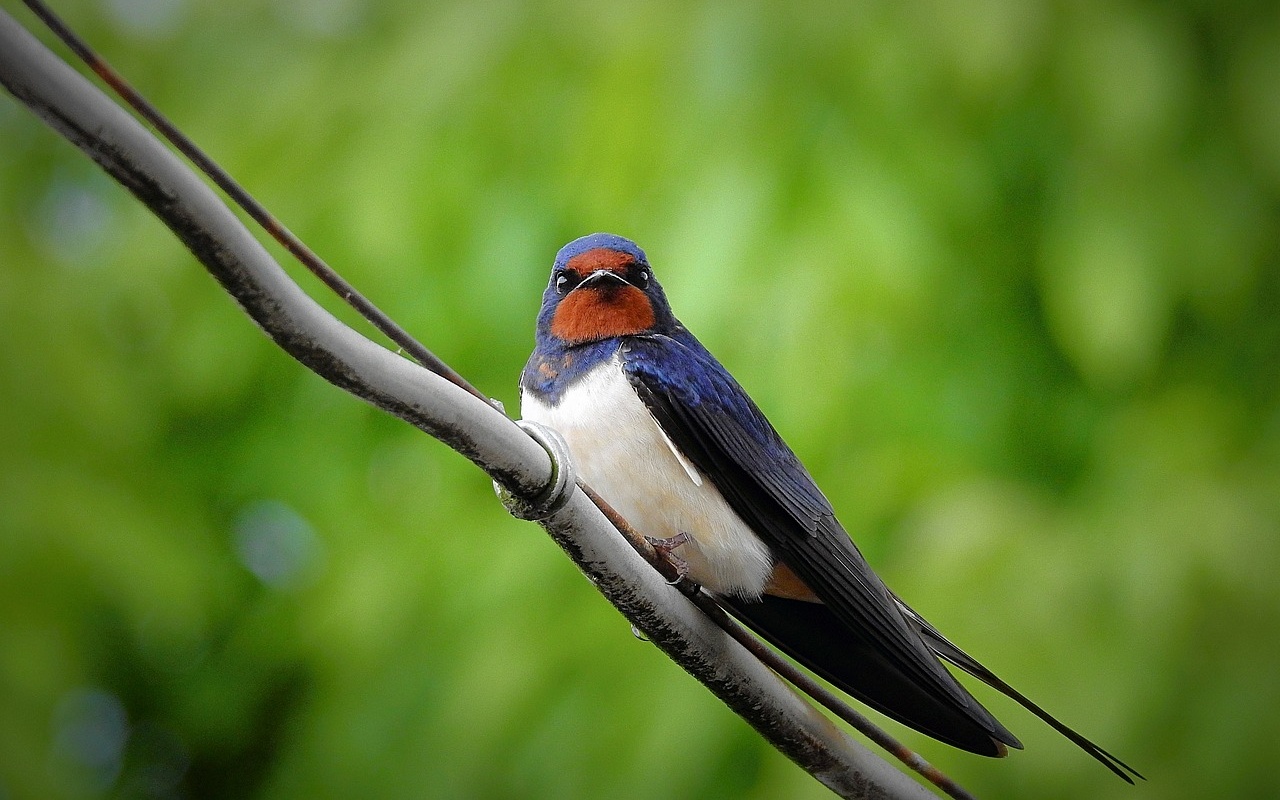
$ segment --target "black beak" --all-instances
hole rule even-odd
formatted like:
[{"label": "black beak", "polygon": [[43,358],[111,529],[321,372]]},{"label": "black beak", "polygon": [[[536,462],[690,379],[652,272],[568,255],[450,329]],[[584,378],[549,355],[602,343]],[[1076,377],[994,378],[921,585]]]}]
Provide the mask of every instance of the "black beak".
[{"label": "black beak", "polygon": [[579,283],[577,288],[582,288],[592,286],[600,286],[601,288],[611,282],[621,286],[626,286],[631,285],[624,278],[615,272],[605,269],[599,269],[589,275]]}]

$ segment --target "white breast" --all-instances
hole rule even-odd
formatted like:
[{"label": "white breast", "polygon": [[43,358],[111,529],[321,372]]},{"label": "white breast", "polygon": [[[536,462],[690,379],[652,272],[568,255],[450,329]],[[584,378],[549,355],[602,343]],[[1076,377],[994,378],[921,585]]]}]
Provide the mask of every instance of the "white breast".
[{"label": "white breast", "polygon": [[668,538],[685,531],[693,540],[675,552],[689,564],[691,578],[714,592],[758,598],[773,567],[768,549],[728,505],[718,490],[678,453],[627,380],[617,357],[590,372],[565,393],[557,406],[551,406],[528,394],[522,395],[522,416],[553,428],[566,438],[581,477],[643,534],[656,538]]}]

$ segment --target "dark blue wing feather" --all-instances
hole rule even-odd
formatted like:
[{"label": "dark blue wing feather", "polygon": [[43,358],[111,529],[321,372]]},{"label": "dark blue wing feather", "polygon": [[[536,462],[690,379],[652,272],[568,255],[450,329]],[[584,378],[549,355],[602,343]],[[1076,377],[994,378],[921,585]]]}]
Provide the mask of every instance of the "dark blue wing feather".
[{"label": "dark blue wing feather", "polygon": [[886,662],[939,701],[962,710],[993,737],[1016,746],[1016,739],[979,705],[935,657],[835,518],[831,505],[801,463],[743,389],[693,336],[680,329],[675,336],[655,335],[628,339],[622,349],[625,370],[631,383],[666,434],[723,495],[731,507],[820,598],[863,645],[874,649]]},{"label": "dark blue wing feather", "polygon": [[823,606],[777,598],[725,598],[727,606],[761,634],[823,676],[892,717],[958,747],[992,756],[1003,752],[997,742],[1020,748],[1019,741],[967,692],[938,660],[938,655],[1019,702],[1129,783],[1142,775],[1044,711],[947,640],[885,588],[836,519],[832,507],[805,468],[742,388],[692,335],[679,326],[671,336],[658,334],[628,339],[622,347],[624,369],[635,390],[669,438],[722,494],[731,507],[823,601]]}]

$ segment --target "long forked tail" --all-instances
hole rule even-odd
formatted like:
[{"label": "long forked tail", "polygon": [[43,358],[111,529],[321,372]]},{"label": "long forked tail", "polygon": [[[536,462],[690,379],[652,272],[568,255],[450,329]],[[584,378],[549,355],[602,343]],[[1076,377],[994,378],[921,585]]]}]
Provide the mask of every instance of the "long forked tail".
[{"label": "long forked tail", "polygon": [[1017,739],[974,700],[965,707],[922,686],[877,652],[874,647],[851,635],[849,630],[826,605],[765,595],[760,601],[746,601],[729,596],[719,596],[717,600],[763,638],[842,691],[891,718],[943,742],[980,755],[997,757],[1005,755],[1007,747],[1022,748]]},{"label": "long forked tail", "polygon": [[949,641],[933,626],[895,595],[894,598],[903,612],[916,627],[927,645],[941,658],[1010,697],[1049,725],[1128,783],[1133,784],[1135,778],[1146,780],[1138,771],[1063,723],[1001,679],[980,663]]}]

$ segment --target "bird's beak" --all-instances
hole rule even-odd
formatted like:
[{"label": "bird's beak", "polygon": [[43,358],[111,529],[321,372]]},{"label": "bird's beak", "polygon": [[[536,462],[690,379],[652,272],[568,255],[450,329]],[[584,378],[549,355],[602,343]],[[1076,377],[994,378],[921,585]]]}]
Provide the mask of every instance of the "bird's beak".
[{"label": "bird's beak", "polygon": [[584,288],[592,286],[598,286],[602,287],[610,282],[613,282],[622,286],[627,286],[631,284],[624,278],[615,272],[607,269],[601,269],[593,272],[580,282],[576,288]]}]

